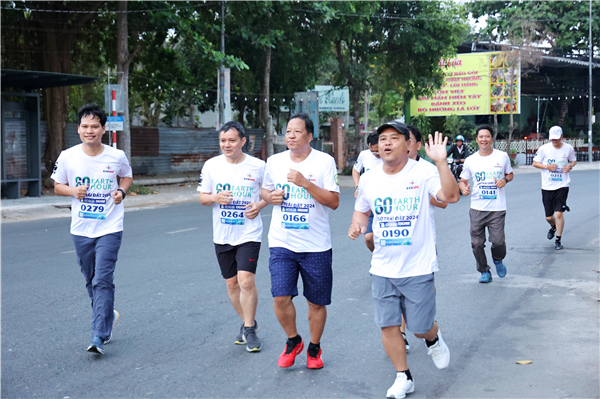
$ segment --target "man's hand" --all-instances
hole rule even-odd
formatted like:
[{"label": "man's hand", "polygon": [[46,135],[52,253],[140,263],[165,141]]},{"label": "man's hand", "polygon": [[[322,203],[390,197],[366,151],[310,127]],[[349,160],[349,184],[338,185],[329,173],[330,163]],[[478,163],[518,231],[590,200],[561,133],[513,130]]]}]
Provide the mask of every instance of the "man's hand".
[{"label": "man's hand", "polygon": [[289,173],[287,175],[288,182],[290,182],[294,184],[299,187],[305,187],[308,180],[299,172],[293,169],[290,169]]},{"label": "man's hand", "polygon": [[212,195],[212,201],[217,203],[220,205],[226,205],[230,204],[233,200],[233,196],[231,191],[227,190],[228,191],[221,191],[220,193]]},{"label": "man's hand", "polygon": [[427,154],[435,163],[442,162],[446,163],[447,156],[446,147],[448,137],[443,138],[443,134],[436,131],[433,138],[431,134],[429,136],[429,143],[425,143],[425,149]]},{"label": "man's hand", "polygon": [[571,164],[567,164],[562,167],[563,174],[564,173],[569,173],[572,168]]},{"label": "man's hand", "polygon": [[355,189],[354,193],[354,197],[356,200],[358,193],[358,189],[359,191],[358,187],[356,188]]},{"label": "man's hand", "polygon": [[558,167],[558,165],[556,164],[551,164],[549,165],[548,166],[548,170],[553,171],[551,172],[555,172]]},{"label": "man's hand", "polygon": [[285,194],[285,191],[280,189],[279,190],[275,190],[271,192],[271,201],[273,204],[274,205],[281,205],[283,201],[283,198]]},{"label": "man's hand", "polygon": [[348,236],[353,240],[354,240],[366,232],[366,226],[364,226],[358,223],[352,223],[349,229]]},{"label": "man's hand", "polygon": [[501,179],[499,180],[495,178],[494,179],[495,183],[498,188],[503,188],[506,184],[507,183],[505,179]]},{"label": "man's hand", "polygon": [[123,199],[123,195],[121,191],[116,190],[111,193],[111,195],[113,199],[114,204],[117,205],[121,203]]},{"label": "man's hand", "polygon": [[251,203],[246,206],[245,217],[249,219],[254,219],[259,213],[262,209],[259,202],[254,202],[256,203]]},{"label": "man's hand", "polygon": [[80,200],[85,198],[89,186],[77,186],[79,187],[75,187],[75,193],[72,195],[76,198]]},{"label": "man's hand", "polygon": [[469,183],[466,183],[461,189],[462,194],[465,196],[467,196],[471,194],[471,190],[470,185]]}]

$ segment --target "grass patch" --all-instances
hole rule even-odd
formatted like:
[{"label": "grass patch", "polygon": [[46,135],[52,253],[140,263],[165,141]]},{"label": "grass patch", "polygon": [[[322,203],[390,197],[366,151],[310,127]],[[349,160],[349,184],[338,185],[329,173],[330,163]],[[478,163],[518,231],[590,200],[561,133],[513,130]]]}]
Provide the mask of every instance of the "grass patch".
[{"label": "grass patch", "polygon": [[153,194],[154,190],[147,186],[145,186],[137,184],[132,184],[130,188],[127,190],[127,194],[129,195],[133,193],[134,197],[136,195],[146,195]]}]

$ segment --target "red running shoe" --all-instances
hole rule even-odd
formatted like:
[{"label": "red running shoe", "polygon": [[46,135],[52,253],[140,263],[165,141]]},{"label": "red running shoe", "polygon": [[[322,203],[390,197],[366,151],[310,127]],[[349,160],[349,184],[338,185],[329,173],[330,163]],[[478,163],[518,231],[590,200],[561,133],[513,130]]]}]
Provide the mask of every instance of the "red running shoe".
[{"label": "red running shoe", "polygon": [[302,339],[296,346],[292,346],[291,342],[288,340],[286,345],[286,349],[282,353],[279,358],[278,363],[278,367],[286,368],[290,367],[294,364],[296,356],[301,353],[304,347]]},{"label": "red running shoe", "polygon": [[311,356],[308,350],[307,351],[307,367],[310,369],[318,369],[323,368],[324,364],[322,359],[321,358],[322,351],[320,348],[316,356],[316,357]]}]

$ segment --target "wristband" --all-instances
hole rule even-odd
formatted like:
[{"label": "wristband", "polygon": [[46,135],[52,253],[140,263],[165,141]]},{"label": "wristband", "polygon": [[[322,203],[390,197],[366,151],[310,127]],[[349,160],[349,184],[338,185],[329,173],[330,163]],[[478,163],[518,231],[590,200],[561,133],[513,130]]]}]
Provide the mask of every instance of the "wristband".
[{"label": "wristband", "polygon": [[355,190],[359,188],[359,186],[355,186]]},{"label": "wristband", "polygon": [[505,177],[502,179],[505,180],[506,184],[509,182],[507,178]]},{"label": "wristband", "polygon": [[126,192],[123,190],[119,188],[120,189],[115,190],[118,191],[120,191],[121,192],[123,197],[122,199],[125,199],[126,197]]}]

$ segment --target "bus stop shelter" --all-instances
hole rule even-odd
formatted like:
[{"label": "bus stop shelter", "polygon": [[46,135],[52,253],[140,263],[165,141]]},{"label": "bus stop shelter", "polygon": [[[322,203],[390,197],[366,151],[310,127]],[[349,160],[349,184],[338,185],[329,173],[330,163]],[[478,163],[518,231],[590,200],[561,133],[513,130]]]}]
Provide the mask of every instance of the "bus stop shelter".
[{"label": "bus stop shelter", "polygon": [[[42,182],[41,173],[42,167],[41,163],[42,153],[40,134],[40,94],[32,91],[42,89],[93,83],[98,78],[94,77],[38,71],[26,71],[2,69],[1,74],[2,97],[1,104],[1,138],[2,142],[1,161],[2,170],[1,177],[1,189],[3,198],[14,199],[20,199],[22,190],[27,192],[27,196],[34,197],[41,197]],[[4,91],[9,88],[15,91]]]}]

